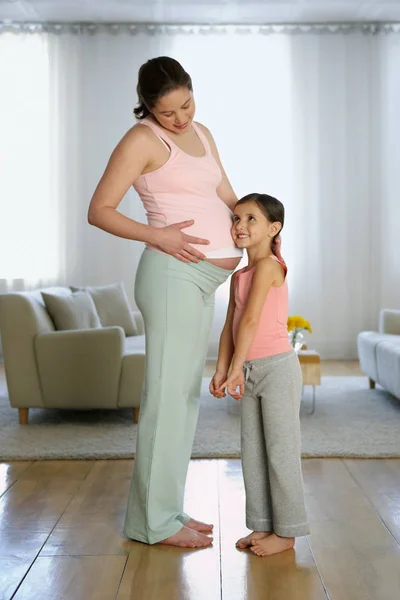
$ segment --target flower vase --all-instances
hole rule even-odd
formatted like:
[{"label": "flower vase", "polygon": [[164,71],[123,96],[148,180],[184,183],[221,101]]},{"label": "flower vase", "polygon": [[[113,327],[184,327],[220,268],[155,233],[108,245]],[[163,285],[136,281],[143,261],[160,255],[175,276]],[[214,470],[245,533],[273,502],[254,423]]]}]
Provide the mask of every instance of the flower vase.
[{"label": "flower vase", "polygon": [[290,342],[296,353],[301,349],[304,343],[305,338],[301,331],[297,329],[294,329],[294,330],[290,332]]}]

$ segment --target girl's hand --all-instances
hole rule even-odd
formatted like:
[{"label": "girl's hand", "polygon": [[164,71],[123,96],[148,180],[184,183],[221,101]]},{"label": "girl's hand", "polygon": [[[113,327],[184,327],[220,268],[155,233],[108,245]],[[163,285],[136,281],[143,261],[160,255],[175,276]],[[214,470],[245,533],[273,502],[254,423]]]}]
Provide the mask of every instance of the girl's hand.
[{"label": "girl's hand", "polygon": [[227,378],[227,373],[217,371],[214,375],[210,383],[209,390],[212,395],[217,398],[221,398],[226,397],[225,389],[220,389],[223,383]]},{"label": "girl's hand", "polygon": [[[218,392],[223,389],[227,388],[228,393],[236,400],[240,401],[244,393],[245,382],[243,369],[238,370],[233,370],[227,379],[217,391]],[[236,390],[239,386],[239,391]]]},{"label": "girl's hand", "polygon": [[155,238],[154,244],[164,252],[186,263],[193,262],[197,263],[201,260],[205,260],[205,255],[200,252],[191,246],[189,243],[206,245],[210,243],[208,240],[188,235],[180,230],[191,226],[195,221],[189,220],[158,229],[154,232]]}]

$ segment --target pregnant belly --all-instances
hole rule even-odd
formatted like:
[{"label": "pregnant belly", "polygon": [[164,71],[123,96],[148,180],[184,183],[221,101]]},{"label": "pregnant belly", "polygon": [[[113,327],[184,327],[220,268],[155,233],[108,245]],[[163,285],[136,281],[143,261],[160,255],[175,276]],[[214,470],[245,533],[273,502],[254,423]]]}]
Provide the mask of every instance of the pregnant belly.
[{"label": "pregnant belly", "polygon": [[223,269],[230,270],[234,270],[238,265],[240,261],[240,257],[228,257],[226,258],[208,258],[207,257],[206,262],[210,262],[210,263]]}]

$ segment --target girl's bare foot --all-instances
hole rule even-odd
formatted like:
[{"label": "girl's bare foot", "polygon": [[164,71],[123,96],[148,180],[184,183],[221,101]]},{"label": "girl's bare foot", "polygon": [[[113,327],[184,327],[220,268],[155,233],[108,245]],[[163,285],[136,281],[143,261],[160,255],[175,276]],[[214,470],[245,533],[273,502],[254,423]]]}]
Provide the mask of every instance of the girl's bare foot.
[{"label": "girl's bare foot", "polygon": [[205,523],[191,518],[186,524],[185,522],[185,526],[195,531],[205,533],[211,533],[213,529],[213,525],[211,524],[207,524]]},{"label": "girl's bare foot", "polygon": [[161,544],[175,546],[185,548],[202,548],[212,545],[213,538],[207,536],[193,530],[183,525],[182,529],[172,536],[158,543]]},{"label": "girl's bare foot", "polygon": [[280,553],[293,548],[295,543],[295,538],[280,537],[274,533],[267,537],[260,540],[254,540],[255,543],[251,546],[251,551],[258,556],[268,556]]},{"label": "girl's bare foot", "polygon": [[236,548],[237,547],[241,549],[244,549],[254,545],[257,541],[262,539],[272,534],[270,533],[272,532],[258,532],[254,531],[248,535],[244,537],[239,539],[236,544]]}]

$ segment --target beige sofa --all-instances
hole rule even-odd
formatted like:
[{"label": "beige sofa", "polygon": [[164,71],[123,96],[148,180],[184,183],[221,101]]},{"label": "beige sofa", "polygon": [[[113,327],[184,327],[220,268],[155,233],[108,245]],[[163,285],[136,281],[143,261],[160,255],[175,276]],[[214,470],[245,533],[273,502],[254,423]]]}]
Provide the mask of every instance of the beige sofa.
[{"label": "beige sofa", "polygon": [[[51,288],[30,292],[0,294],[0,327],[7,384],[11,407],[18,408],[21,425],[28,423],[29,408],[86,409],[116,409],[124,407],[133,407],[133,420],[137,421],[144,376],[145,360],[145,340],[143,324],[140,313],[131,311],[126,300],[130,321],[127,336],[123,326],[109,324],[114,321],[119,322],[118,304],[110,308],[110,285],[103,288],[87,288],[93,291],[93,299],[100,298],[101,320],[97,316],[94,326],[87,328],[57,330],[53,316],[51,318],[42,292],[50,294],[53,299],[62,298],[67,301],[75,301],[76,297],[70,288]],[[82,310],[77,318],[82,319]],[[85,302],[88,296],[82,295]]]}]

